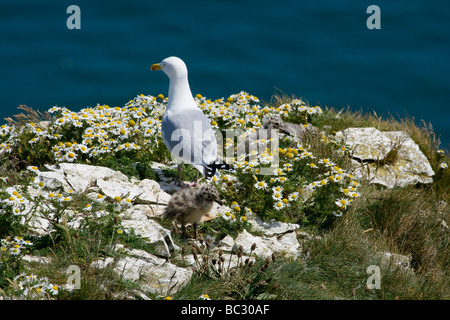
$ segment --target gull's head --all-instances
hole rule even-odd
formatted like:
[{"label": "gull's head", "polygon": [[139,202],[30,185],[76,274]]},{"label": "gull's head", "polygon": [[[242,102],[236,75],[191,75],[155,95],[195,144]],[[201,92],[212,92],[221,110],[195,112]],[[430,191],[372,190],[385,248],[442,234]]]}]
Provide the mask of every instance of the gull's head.
[{"label": "gull's head", "polygon": [[266,117],[263,120],[263,128],[269,130],[274,129],[278,129],[279,131],[288,135],[292,134],[287,130],[283,121],[279,116],[275,115],[270,115],[272,116]]},{"label": "gull's head", "polygon": [[210,184],[205,184],[200,187],[199,191],[203,199],[207,200],[208,201],[214,201],[218,203],[220,205],[222,205],[222,201],[221,201],[219,193],[217,189],[214,185]]},{"label": "gull's head", "polygon": [[151,70],[161,70],[165,72],[170,79],[174,78],[185,77],[187,76],[187,68],[184,62],[180,58],[176,57],[169,57],[165,59],[162,62],[154,64],[151,66]]}]

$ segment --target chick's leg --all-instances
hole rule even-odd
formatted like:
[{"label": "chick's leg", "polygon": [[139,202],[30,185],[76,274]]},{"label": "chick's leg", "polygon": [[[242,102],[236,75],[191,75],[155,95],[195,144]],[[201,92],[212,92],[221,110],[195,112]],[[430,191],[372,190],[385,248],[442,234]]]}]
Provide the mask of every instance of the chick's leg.
[{"label": "chick's leg", "polygon": [[195,223],[193,224],[194,234],[194,239],[198,238],[197,237],[197,223]]}]

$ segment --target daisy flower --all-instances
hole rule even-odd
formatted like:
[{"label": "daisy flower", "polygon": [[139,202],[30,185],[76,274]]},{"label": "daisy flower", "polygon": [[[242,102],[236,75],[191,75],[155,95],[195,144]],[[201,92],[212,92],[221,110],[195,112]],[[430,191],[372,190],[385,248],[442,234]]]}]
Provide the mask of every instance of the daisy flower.
[{"label": "daisy flower", "polygon": [[261,190],[266,190],[267,186],[267,183],[263,181],[260,181],[254,184],[255,188],[260,190],[263,189]]},{"label": "daisy flower", "polygon": [[211,300],[208,294],[203,294],[198,298],[205,300]]},{"label": "daisy flower", "polygon": [[327,158],[323,158],[325,159],[320,159],[319,162],[321,164],[323,164],[328,167],[331,166],[335,165],[331,162],[331,160]]},{"label": "daisy flower", "polygon": [[342,209],[346,209],[347,207],[350,203],[350,201],[343,198],[341,198],[336,201],[335,202],[336,205]]},{"label": "daisy flower", "polygon": [[60,200],[62,202],[68,202],[72,200],[72,198],[67,196],[65,197],[61,197]]},{"label": "daisy flower", "polygon": [[298,192],[293,192],[293,193],[289,195],[288,199],[289,201],[293,201],[298,200],[299,194]]},{"label": "daisy flower", "polygon": [[53,284],[49,284],[47,288],[50,294],[55,295],[59,294],[58,293],[58,288],[57,286]]},{"label": "daisy flower", "polygon": [[440,166],[440,168],[445,169],[449,168],[448,167],[448,164],[446,163],[441,163]]},{"label": "daisy flower", "polygon": [[72,162],[77,159],[77,154],[73,152],[68,152],[65,157],[65,160],[69,162]]},{"label": "daisy flower", "polygon": [[105,198],[102,194],[98,194],[95,200],[96,201],[102,203],[105,199]]},{"label": "daisy flower", "polygon": [[318,168],[316,164],[314,163],[310,163],[306,165],[311,166],[309,167],[313,168],[317,169]]},{"label": "daisy flower", "polygon": [[226,212],[222,215],[221,216],[223,219],[229,221],[231,218],[231,214],[232,216],[231,212],[228,211]]},{"label": "daisy flower", "polygon": [[281,210],[282,209],[286,206],[282,201],[279,201],[274,204],[274,208],[277,210]]},{"label": "daisy flower", "polygon": [[27,169],[33,172],[38,173],[40,172],[38,168],[39,167],[33,166],[28,166]]},{"label": "daisy flower", "polygon": [[281,201],[279,200],[283,199],[283,197],[281,193],[282,192],[275,192],[272,194],[272,198],[276,201]]},{"label": "daisy flower", "polygon": [[125,207],[130,207],[132,206],[132,202],[131,199],[127,198],[125,199],[124,199],[120,202],[122,206],[123,205]]},{"label": "daisy flower", "polygon": [[12,255],[16,255],[20,254],[21,250],[20,251],[20,246],[16,247],[15,245],[14,247],[10,249],[10,254]]},{"label": "daisy flower", "polygon": [[283,187],[279,186],[276,186],[272,188],[272,190],[275,194],[275,192],[280,193],[283,191]]},{"label": "daisy flower", "polygon": [[351,196],[349,197],[356,198],[360,196],[360,194],[356,192],[351,192],[349,195]]},{"label": "daisy flower", "polygon": [[286,182],[287,180],[287,178],[283,176],[275,179],[277,180],[275,181],[278,181],[282,183]]}]

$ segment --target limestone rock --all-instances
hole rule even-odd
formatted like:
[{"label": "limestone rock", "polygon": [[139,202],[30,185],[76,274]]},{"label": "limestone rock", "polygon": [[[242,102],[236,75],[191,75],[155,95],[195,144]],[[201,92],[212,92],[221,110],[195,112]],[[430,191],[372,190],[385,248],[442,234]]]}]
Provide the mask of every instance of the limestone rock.
[{"label": "limestone rock", "polygon": [[402,187],[419,183],[432,183],[432,177],[434,173],[428,160],[420,150],[418,145],[404,132],[400,131],[382,132],[374,128],[349,128],[335,134],[342,138],[344,143],[351,148],[352,152],[353,162],[355,169],[354,175],[356,179],[366,179],[371,183],[377,183],[392,188],[396,186]]},{"label": "limestone rock", "polygon": [[411,256],[404,256],[404,255],[387,252],[378,252],[377,255],[380,259],[382,265],[388,267],[392,266],[400,268],[402,270],[409,272],[413,272],[413,270],[411,266]]},{"label": "limestone rock", "polygon": [[108,180],[104,180],[102,177],[96,180],[96,185],[100,188],[100,192],[111,199],[113,199],[117,196],[121,198],[128,198],[133,201],[134,201],[136,197],[143,193],[142,189],[132,183],[125,181],[119,180],[115,178],[112,178]]},{"label": "limestone rock", "polygon": [[258,216],[248,220],[248,222],[252,223],[252,230],[257,231],[261,231],[264,235],[268,236],[281,235],[295,230],[300,227],[298,224],[286,223],[274,220],[273,218],[270,222],[264,222]]},{"label": "limestone rock", "polygon": [[43,256],[36,256],[28,254],[22,257],[22,260],[30,263],[34,263],[47,264],[51,263],[51,258]]},{"label": "limestone rock", "polygon": [[113,178],[124,182],[128,182],[128,177],[121,173],[105,167],[81,164],[65,163],[60,163],[58,164],[45,166],[52,171],[46,172],[41,172],[37,175],[55,186],[59,184],[67,191],[71,189],[79,193],[84,192],[87,188],[96,183],[97,179],[102,179],[107,180]]},{"label": "limestone rock", "polygon": [[139,284],[141,290],[149,291],[155,294],[162,294],[166,295],[175,293],[185,285],[191,278],[193,271],[189,268],[178,267],[173,264],[144,251],[135,249],[127,252],[127,256],[116,260],[110,257],[100,260],[94,261],[91,266],[98,268],[104,268],[110,265],[114,266],[114,271],[125,280],[131,280]]},{"label": "limestone rock", "polygon": [[148,218],[161,217],[163,214],[165,206],[161,205],[139,204],[137,204],[127,209],[125,212],[121,214],[122,218],[128,220],[148,220]]},{"label": "limestone rock", "polygon": [[231,251],[234,245],[243,247],[245,255],[249,255],[251,251],[251,247],[255,242],[256,248],[253,253],[264,258],[269,257],[274,253],[284,253],[290,257],[297,257],[300,255],[301,247],[296,237],[295,232],[289,232],[279,237],[269,237],[265,236],[261,237],[253,236],[244,229],[237,237],[234,241],[231,236],[226,236],[219,244],[223,250]]},{"label": "limestone rock", "polygon": [[170,231],[166,229],[161,226],[155,221],[151,219],[146,220],[123,220],[122,224],[126,231],[127,230],[133,229],[136,234],[141,236],[144,240],[151,244],[155,246],[155,252],[159,255],[167,258],[171,258],[171,252],[178,250],[178,246],[173,242]]},{"label": "limestone rock", "polygon": [[137,185],[143,192],[136,197],[135,202],[141,204],[167,204],[171,196],[171,195],[162,190],[158,182],[154,181],[155,180],[144,179]]}]

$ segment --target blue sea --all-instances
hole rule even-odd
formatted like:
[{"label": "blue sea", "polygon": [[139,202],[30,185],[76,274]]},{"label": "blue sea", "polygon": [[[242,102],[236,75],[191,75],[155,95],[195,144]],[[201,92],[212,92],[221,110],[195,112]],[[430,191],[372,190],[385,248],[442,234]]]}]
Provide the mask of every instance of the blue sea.
[{"label": "blue sea", "polygon": [[[442,141],[441,148],[450,148],[450,0],[410,0],[258,1],[189,1],[173,0],[155,1],[133,0],[124,1],[2,0],[0,4],[0,119],[18,113],[17,108],[21,103],[43,111],[55,105],[65,106],[74,111],[99,103],[114,106],[121,106],[138,94],[167,94],[169,80],[163,73],[149,71],[150,65],[175,54],[187,63],[192,91],[212,99],[225,97],[245,90],[263,100],[269,100],[273,94],[282,92],[302,98],[312,104],[341,108],[349,106],[351,110],[373,110],[379,115],[409,115],[432,124]],[[369,29],[366,23],[371,14],[366,12],[371,4],[380,8],[380,29]],[[68,29],[67,22],[73,12],[67,13],[69,5],[77,5],[80,10],[80,29]]]}]

